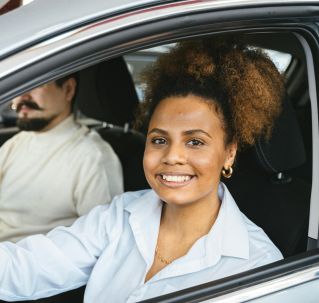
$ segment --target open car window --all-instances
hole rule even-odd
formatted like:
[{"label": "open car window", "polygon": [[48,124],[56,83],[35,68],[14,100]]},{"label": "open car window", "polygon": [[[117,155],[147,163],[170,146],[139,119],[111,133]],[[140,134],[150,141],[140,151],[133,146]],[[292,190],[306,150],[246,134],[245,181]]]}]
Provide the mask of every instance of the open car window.
[{"label": "open car window", "polygon": [[[245,35],[251,47],[261,48],[266,52],[286,78],[286,96],[281,114],[276,121],[270,140],[260,140],[253,146],[240,152],[237,158],[233,177],[225,182],[241,211],[251,220],[263,229],[284,256],[284,260],[247,272],[241,273],[218,280],[205,281],[187,289],[172,289],[168,294],[147,300],[145,302],[218,302],[235,302],[242,301],[262,303],[284,301],[297,302],[304,292],[312,293],[309,302],[317,297],[318,254],[317,248],[318,228],[318,175],[317,158],[312,155],[318,154],[317,109],[316,89],[317,91],[316,72],[319,67],[316,59],[319,51],[313,41],[318,41],[318,37],[312,38],[295,23],[289,31],[280,29],[280,19],[273,28],[269,28],[266,23],[250,24],[231,28],[238,35]],[[159,23],[154,24],[148,35],[146,31],[148,27],[143,23],[140,28],[124,28],[123,32],[105,33],[98,38],[91,38],[91,44],[80,43],[65,50],[43,58],[47,66],[39,60],[25,69],[33,76],[30,81],[20,69],[16,72],[19,77],[7,76],[5,84],[8,90],[0,92],[4,101],[0,108],[0,141],[1,145],[18,132],[15,123],[16,116],[11,108],[11,99],[23,91],[70,72],[73,68],[80,73],[80,88],[77,101],[76,114],[81,121],[99,133],[103,140],[109,142],[122,163],[124,179],[124,190],[129,191],[149,188],[143,173],[142,162],[145,140],[145,127],[138,130],[132,128],[136,106],[143,102],[145,85],[141,77],[142,71],[153,63],[161,53],[166,52],[177,42],[201,37],[208,39],[213,36],[227,33],[228,27],[223,24],[214,24],[215,14],[209,18],[199,21],[199,25],[183,31],[180,23]],[[52,302],[68,300],[81,302],[84,288],[51,298]],[[118,71],[124,67],[129,72],[125,77]],[[232,23],[232,17],[225,23],[230,27]],[[161,30],[164,25],[172,32]],[[204,16],[197,12],[197,20]],[[163,36],[156,36],[160,32]],[[287,281],[293,281],[290,285]]]}]

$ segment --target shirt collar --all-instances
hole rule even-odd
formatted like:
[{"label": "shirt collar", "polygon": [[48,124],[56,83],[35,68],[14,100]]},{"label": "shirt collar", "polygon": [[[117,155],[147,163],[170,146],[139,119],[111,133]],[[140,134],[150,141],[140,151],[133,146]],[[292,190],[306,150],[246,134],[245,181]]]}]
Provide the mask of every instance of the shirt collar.
[{"label": "shirt collar", "polygon": [[249,240],[247,228],[243,216],[226,186],[222,183],[220,183],[218,192],[221,202],[221,206],[216,220],[208,234],[197,240],[185,256],[176,260],[161,271],[155,279],[161,279],[173,276],[177,276],[202,270],[217,264],[222,257],[232,257],[244,259],[249,259]]},{"label": "shirt collar", "polygon": [[219,213],[217,219],[215,223],[210,231],[207,236],[207,243],[211,243],[214,238],[213,233],[219,235],[220,247],[220,254],[224,256],[228,256],[246,259],[250,258],[249,257],[249,240],[248,233],[246,225],[243,214],[242,214],[225,184],[220,183],[218,193],[221,201],[222,201]]},{"label": "shirt collar", "polygon": [[84,133],[88,131],[87,127],[82,127],[79,123],[75,121],[73,113],[69,116],[56,126],[49,130],[44,132],[24,131],[24,136],[30,137],[32,144],[36,144],[40,151],[41,148],[47,148],[47,146],[58,146],[63,145],[65,141],[69,141],[73,135],[77,134],[77,130],[81,130]]},{"label": "shirt collar", "polygon": [[159,228],[162,209],[162,202],[153,190],[146,190],[142,195],[142,196],[131,202],[124,208],[130,213],[129,221],[134,235],[135,241],[139,250],[143,257],[146,262],[148,268],[152,265],[154,257],[155,250],[157,242],[157,237],[159,232]]},{"label": "shirt collar", "polygon": [[[249,258],[249,242],[248,233],[244,219],[233,198],[225,185],[220,183],[218,192],[221,202],[219,213],[215,222],[208,234],[196,241],[192,247],[186,255],[176,260],[160,272],[153,278],[157,279],[180,275],[201,270],[208,267],[213,266],[219,261],[222,256],[226,256],[247,259]],[[162,208],[162,203],[154,191],[150,190],[134,201],[131,201],[125,209],[130,212],[130,222],[137,246],[146,262],[148,269],[153,262],[159,227]]]}]

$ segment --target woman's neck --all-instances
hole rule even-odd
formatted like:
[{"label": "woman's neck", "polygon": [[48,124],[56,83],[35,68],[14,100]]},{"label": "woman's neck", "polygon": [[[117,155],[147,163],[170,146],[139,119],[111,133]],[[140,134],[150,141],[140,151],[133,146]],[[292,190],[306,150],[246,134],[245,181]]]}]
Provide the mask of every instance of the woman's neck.
[{"label": "woman's neck", "polygon": [[182,206],[165,203],[163,209],[155,254],[153,264],[146,274],[145,281],[146,282],[154,276],[154,275],[174,260],[185,255],[197,240],[208,233],[217,218],[220,206],[220,202],[217,193],[212,198],[206,201],[197,201],[197,202]]},{"label": "woman's neck", "polygon": [[185,205],[172,205],[165,203],[163,207],[161,222],[161,231],[172,236],[172,237],[186,241],[194,242],[199,238],[208,233],[217,218],[220,206],[220,201],[216,192],[215,198],[208,201],[197,201],[197,202]]}]

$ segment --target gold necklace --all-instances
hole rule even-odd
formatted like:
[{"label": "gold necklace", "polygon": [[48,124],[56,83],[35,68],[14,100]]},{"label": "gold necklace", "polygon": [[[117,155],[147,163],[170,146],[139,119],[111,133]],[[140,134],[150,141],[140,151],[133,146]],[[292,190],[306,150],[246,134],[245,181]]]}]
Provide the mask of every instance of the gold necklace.
[{"label": "gold necklace", "polygon": [[158,249],[158,245],[157,247],[156,245],[155,254],[159,260],[161,262],[167,265],[170,265],[168,264],[172,263],[173,260],[164,258],[160,253]]}]

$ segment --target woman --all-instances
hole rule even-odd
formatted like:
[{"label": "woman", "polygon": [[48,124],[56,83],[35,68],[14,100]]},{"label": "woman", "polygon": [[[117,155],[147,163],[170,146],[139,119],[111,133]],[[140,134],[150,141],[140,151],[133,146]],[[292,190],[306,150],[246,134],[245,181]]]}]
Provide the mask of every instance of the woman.
[{"label": "woman", "polygon": [[158,61],[146,74],[147,88],[145,105],[141,112],[140,118],[148,123],[147,139],[144,157],[144,169],[146,177],[152,189],[124,194],[115,198],[110,206],[97,206],[86,216],[80,218],[69,228],[60,227],[52,231],[46,236],[40,235],[27,238],[16,244],[6,243],[0,244],[0,298],[7,300],[34,299],[66,291],[87,284],[84,302],[135,302],[237,273],[281,259],[281,254],[268,238],[263,231],[242,214],[225,186],[220,181],[221,176],[230,177],[238,148],[253,143],[259,135],[269,136],[274,118],[278,115],[284,90],[282,78],[270,60],[262,53],[234,43],[215,40],[207,42],[201,41],[181,43]]}]

